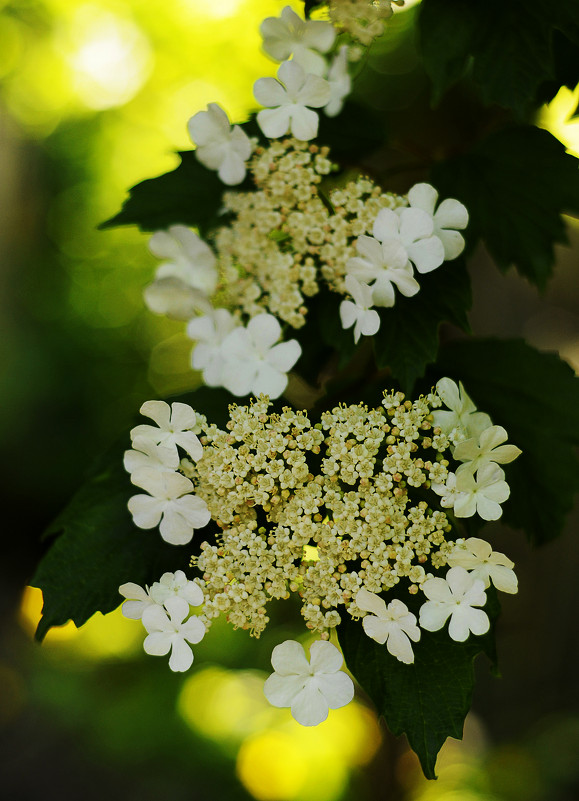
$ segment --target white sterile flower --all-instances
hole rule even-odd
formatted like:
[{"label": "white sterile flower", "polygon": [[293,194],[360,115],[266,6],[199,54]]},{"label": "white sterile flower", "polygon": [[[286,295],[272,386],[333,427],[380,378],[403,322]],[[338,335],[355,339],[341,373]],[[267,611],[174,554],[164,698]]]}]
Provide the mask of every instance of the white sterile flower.
[{"label": "white sterile flower", "polygon": [[489,543],[481,539],[472,537],[461,543],[457,543],[449,555],[447,560],[450,567],[459,566],[469,571],[472,577],[483,581],[485,588],[490,586],[491,581],[498,590],[513,594],[518,591],[518,582],[517,577],[513,570],[514,564],[508,557],[501,553],[493,551]]},{"label": "white sterile flower", "polygon": [[124,468],[131,474],[143,469],[154,469],[164,472],[172,472],[176,471],[179,465],[179,457],[175,448],[169,447],[169,448],[155,444],[151,439],[141,436],[136,436],[132,441],[133,449],[125,451],[124,458]]},{"label": "white sterile flower", "polygon": [[483,610],[474,608],[484,606],[486,602],[486,595],[483,581],[472,576],[463,567],[455,566],[447,572],[446,579],[440,578],[427,579],[422,585],[422,590],[429,600],[421,607],[419,614],[420,627],[429,631],[437,631],[443,627],[450,616],[449,635],[453,640],[461,642],[466,640],[471,632],[476,635],[484,634],[489,630],[490,624],[489,618]]},{"label": "white sterile flower", "polygon": [[271,659],[274,672],[266,681],[264,687],[265,696],[272,705],[278,707],[290,707],[292,715],[299,724],[306,726],[315,726],[327,719],[329,709],[337,709],[349,703],[354,695],[354,685],[349,676],[340,669],[344,660],[339,650],[329,642],[321,640],[314,642],[310,648],[311,661],[309,663],[300,642],[288,640],[274,648]]},{"label": "white sterile flower", "polygon": [[263,393],[273,399],[280,396],[286,388],[288,380],[287,373],[294,365],[301,355],[301,347],[296,339],[277,344],[281,336],[281,327],[277,319],[272,315],[265,313],[252,318],[246,328],[240,327],[233,330],[224,341],[222,346],[225,359],[223,374],[223,386],[234,395],[241,396],[252,394],[258,396]]},{"label": "white sterile flower", "polygon": [[453,508],[457,498],[456,481],[456,474],[452,472],[447,474],[446,483],[432,482],[431,487],[434,492],[441,496],[440,505],[445,508]]},{"label": "white sterile flower", "polygon": [[166,315],[168,318],[184,321],[191,319],[195,314],[208,312],[212,308],[210,300],[201,290],[193,288],[179,278],[170,276],[156,280],[144,288],[144,298],[147,308],[154,313]]},{"label": "white sterile flower", "polygon": [[319,122],[318,114],[311,109],[325,106],[330,99],[330,85],[325,79],[310,73],[306,73],[296,61],[285,61],[278,70],[278,80],[268,77],[258,79],[254,85],[254,96],[261,105],[268,107],[257,113],[257,122],[266,137],[275,138],[283,136],[289,132],[299,140],[307,141],[313,139],[317,134]]},{"label": "white sterile flower", "polygon": [[246,172],[245,162],[249,159],[252,151],[252,143],[240,126],[236,125],[232,128],[227,115],[223,109],[215,103],[209,103],[206,111],[197,112],[188,122],[189,135],[196,146],[195,154],[199,162],[209,169],[217,170],[219,178],[224,184],[232,186],[240,183],[244,180]]},{"label": "white sterile flower", "polygon": [[456,483],[457,494],[454,505],[454,512],[457,517],[470,517],[477,513],[483,519],[489,521],[499,519],[502,513],[500,504],[508,499],[510,492],[509,486],[504,479],[505,475],[503,470],[496,464],[492,462],[481,467],[477,472],[476,477],[469,471],[461,472],[457,470]]},{"label": "white sterile flower", "polygon": [[200,586],[196,583],[188,579],[184,571],[179,570],[174,573],[167,572],[162,575],[159,581],[154,583],[149,590],[149,594],[154,601],[159,604],[165,604],[168,598],[177,597],[182,599],[192,606],[200,606],[204,600],[203,592]]},{"label": "white sterile flower", "polygon": [[343,45],[334,58],[327,75],[327,80],[330,86],[330,99],[324,108],[324,113],[329,117],[336,117],[342,110],[345,98],[350,94],[352,85],[351,77],[348,72],[348,45]]},{"label": "white sterile flower", "polygon": [[439,205],[438,210],[434,211],[438,197],[438,192],[430,185],[426,183],[419,183],[412,187],[408,193],[408,199],[410,206],[424,211],[433,218],[434,228],[434,233],[441,241],[444,247],[444,260],[453,260],[463,251],[465,244],[464,239],[457,229],[463,229],[467,227],[468,221],[468,212],[465,206],[455,199],[446,199]]},{"label": "white sterile flower", "polygon": [[351,275],[347,275],[345,281],[346,288],[352,297],[354,302],[345,299],[340,305],[340,315],[343,328],[349,328],[354,324],[354,337],[356,344],[361,335],[370,336],[376,333],[380,327],[380,318],[377,312],[371,309],[372,303],[372,289],[367,285],[359,282]]},{"label": "white sterile flower", "polygon": [[519,456],[522,452],[519,448],[513,445],[502,445],[508,438],[507,430],[500,426],[490,426],[481,432],[478,438],[470,438],[457,444],[453,453],[454,459],[468,463],[460,466],[457,473],[467,470],[473,473],[486,464],[491,463],[505,464],[511,462]]},{"label": "white sterile flower", "polygon": [[373,614],[364,616],[362,623],[365,633],[380,644],[386,643],[388,651],[400,661],[406,664],[414,663],[414,656],[410,640],[417,642],[420,638],[420,631],[416,625],[417,621],[415,615],[411,613],[403,602],[397,599],[392,600],[387,606],[384,600],[379,596],[364,589],[360,589],[355,598],[355,603],[359,608]]},{"label": "white sterile flower", "polygon": [[379,242],[376,238],[363,235],[356,240],[356,249],[360,255],[349,259],[346,264],[346,269],[351,276],[359,281],[369,285],[372,291],[372,303],[377,306],[386,307],[392,307],[395,302],[394,284],[405,297],[414,296],[421,287],[413,276],[413,268],[408,259],[407,253],[402,244],[394,240],[388,240],[383,243]]},{"label": "white sterile flower", "polygon": [[202,528],[209,522],[211,515],[204,500],[192,494],[193,486],[191,481],[179,473],[162,473],[156,470],[143,469],[131,475],[132,482],[147,491],[150,495],[137,495],[130,498],[128,507],[138,528],[149,529],[160,524],[160,532],[163,539],[171,544],[180,545],[188,543],[192,539],[195,529]]},{"label": "white sterile flower", "polygon": [[198,617],[194,616],[185,621],[190,609],[188,602],[178,597],[170,597],[164,603],[165,607],[156,604],[145,609],[143,613],[142,621],[148,633],[143,645],[145,652],[151,655],[163,656],[171,651],[169,666],[172,671],[181,672],[188,670],[193,662],[193,653],[188,643],[196,644],[203,639],[206,629],[204,624]]},{"label": "white sterile flower", "polygon": [[138,437],[143,437],[166,448],[171,448],[176,452],[177,446],[181,447],[195,461],[202,457],[202,447],[197,436],[192,431],[196,424],[196,415],[192,408],[186,404],[175,402],[170,405],[163,401],[147,401],[140,408],[141,414],[152,419],[158,427],[144,424],[136,427],[131,431],[131,437],[133,441]]},{"label": "white sterile flower", "polygon": [[419,209],[409,208],[403,208],[397,213],[389,209],[384,208],[379,211],[373,226],[373,236],[383,243],[396,242],[403,246],[409,259],[420,273],[427,273],[439,267],[444,262],[444,248],[439,238],[433,234],[434,224],[431,216]]},{"label": "white sterile flower", "polygon": [[458,385],[451,379],[446,377],[439,380],[436,386],[436,390],[442,401],[452,411],[438,410],[433,411],[434,425],[440,428],[448,436],[456,429],[462,430],[465,438],[478,436],[484,430],[492,425],[491,419],[487,414],[477,411],[476,406],[464,389],[461,381]]},{"label": "white sterile flower", "polygon": [[328,51],[333,45],[336,34],[334,27],[328,22],[321,21],[303,20],[292,10],[290,6],[286,6],[282,11],[280,17],[269,17],[264,20],[260,27],[265,52],[277,61],[285,61],[293,54],[295,59],[299,61],[307,72],[322,74],[325,67],[325,60],[320,54]]},{"label": "white sterile flower", "polygon": [[127,599],[122,605],[122,614],[127,618],[136,620],[141,619],[145,609],[156,603],[147,590],[133,582],[129,582],[119,586],[119,593]]},{"label": "white sterile flower", "polygon": [[153,255],[160,259],[167,259],[158,268],[156,272],[156,279],[176,278],[192,288],[197,289],[206,295],[211,295],[215,290],[218,281],[217,260],[209,245],[200,238],[195,232],[183,225],[173,225],[166,231],[158,231],[154,233],[149,242],[149,249]]},{"label": "white sterile flower", "polygon": [[209,314],[190,320],[187,326],[187,335],[193,340],[197,342],[192,351],[191,362],[193,368],[202,371],[204,383],[208,386],[214,387],[222,385],[224,361],[223,343],[228,334],[238,326],[237,321],[227,309],[219,308],[212,310]]}]

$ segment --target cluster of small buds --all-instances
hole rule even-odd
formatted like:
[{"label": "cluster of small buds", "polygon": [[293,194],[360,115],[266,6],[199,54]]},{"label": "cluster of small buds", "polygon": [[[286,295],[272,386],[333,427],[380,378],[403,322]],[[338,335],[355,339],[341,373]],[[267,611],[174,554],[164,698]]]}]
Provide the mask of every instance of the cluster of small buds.
[{"label": "cluster of small buds", "polygon": [[328,5],[330,19],[335,27],[347,33],[362,44],[366,46],[370,45],[374,39],[382,35],[384,31],[384,22],[391,17],[393,12],[392,5],[402,6],[405,0],[329,0]]}]

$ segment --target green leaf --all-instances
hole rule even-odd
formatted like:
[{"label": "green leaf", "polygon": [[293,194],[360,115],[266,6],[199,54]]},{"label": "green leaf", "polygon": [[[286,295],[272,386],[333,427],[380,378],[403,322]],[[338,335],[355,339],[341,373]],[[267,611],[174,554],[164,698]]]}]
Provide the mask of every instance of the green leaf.
[{"label": "green leaf", "polygon": [[561,534],[567,513],[571,510],[575,493],[579,488],[579,463],[575,449],[579,442],[579,380],[568,365],[553,354],[541,353],[520,340],[473,340],[448,345],[441,350],[436,367],[436,377],[448,376],[461,381],[479,409],[490,414],[494,424],[505,426],[511,442],[524,451],[515,462],[505,465],[506,478],[511,488],[511,497],[504,505],[503,520],[511,526],[524,529],[533,543],[542,544]]},{"label": "green leaf", "polygon": [[[469,637],[465,643],[455,642],[449,637],[446,626],[438,632],[421,631],[421,640],[412,645],[415,657],[414,664],[406,665],[388,653],[386,645],[380,645],[366,635],[360,621],[354,621],[345,614],[338,630],[338,636],[348,668],[373,701],[394,735],[406,734],[410,745],[419,758],[425,777],[432,779],[436,778],[435,769],[437,754],[448,736],[461,739],[465,718],[470,708],[475,679],[473,662],[477,654],[483,652],[495,662],[494,626],[500,607],[494,590],[489,587],[485,609],[491,621],[491,629],[486,635]],[[424,598],[405,596],[403,601],[416,616]],[[384,599],[389,601],[393,598],[389,593]]]},{"label": "green leaf", "polygon": [[433,170],[432,181],[443,197],[456,197],[468,207],[470,218],[467,234],[470,249],[481,237],[502,272],[514,264],[519,272],[540,288],[544,288],[552,272],[554,260],[554,244],[567,242],[562,213],[579,211],[579,172],[577,159],[565,152],[565,147],[547,131],[530,126],[517,126],[497,132],[481,142],[470,152],[438,165]]},{"label": "green leaf", "polygon": [[[50,627],[61,625],[72,619],[77,626],[82,626],[97,610],[105,614],[116,608],[121,601],[117,587],[129,581],[142,585],[154,582],[167,570],[186,569],[196,541],[207,537],[207,530],[195,535],[193,544],[176,547],[163,541],[157,529],[143,531],[135,526],[127,507],[128,498],[142,491],[133,485],[123,467],[123,452],[131,446],[128,431],[127,436],[98,462],[88,480],[77,492],[63,511],[43,534],[44,538],[57,536],[41,561],[30,583],[43,591],[44,605],[36,636],[41,640]],[[204,387],[185,396],[169,398],[169,402],[177,400],[188,403],[218,425],[224,426],[228,419],[228,406],[234,399],[224,391]]]},{"label": "green leaf", "polygon": [[[216,172],[208,169],[199,163],[193,151],[184,151],[179,153],[182,162],[174,171],[143,181],[130,189],[128,197],[119,213],[99,226],[103,229],[125,225],[136,225],[143,231],[154,231],[178,224],[198,227],[202,233],[224,222],[219,216],[222,203],[222,194],[229,189],[220,180]],[[249,177],[237,189],[246,191],[252,187]]]},{"label": "green leaf", "polygon": [[389,367],[405,393],[410,395],[416,380],[423,376],[427,365],[435,361],[438,351],[438,330],[441,323],[445,321],[456,325],[466,331],[470,330],[467,313],[471,305],[471,286],[464,260],[460,258],[446,263],[428,274],[418,276],[421,289],[415,297],[407,298],[397,293],[395,306],[390,309],[379,309],[382,324],[374,339],[377,363],[380,368]]},{"label": "green leaf", "polygon": [[553,39],[556,30],[571,38],[575,36],[579,16],[577,0],[566,0],[548,7],[540,0],[512,0],[506,3],[501,0],[488,0],[484,3],[474,3],[469,0],[423,0],[419,14],[419,32],[425,67],[433,83],[434,101],[438,102],[446,90],[464,75],[468,66],[486,104],[494,103],[515,110],[521,117],[539,105],[539,88],[546,82],[553,79],[557,72],[556,54]]}]

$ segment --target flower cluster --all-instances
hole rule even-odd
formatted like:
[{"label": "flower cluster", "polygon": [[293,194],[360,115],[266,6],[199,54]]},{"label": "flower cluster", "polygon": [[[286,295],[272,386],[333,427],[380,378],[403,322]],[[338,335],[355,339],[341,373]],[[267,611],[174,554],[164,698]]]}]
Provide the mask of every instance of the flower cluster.
[{"label": "flower cluster", "polygon": [[[475,454],[468,433],[492,430],[489,416],[477,411],[463,389],[445,377],[429,395],[410,402],[399,392],[385,392],[382,405],[372,410],[363,405],[339,406],[321,414],[320,422],[313,425],[306,413],[288,408],[274,414],[265,395],[247,406],[231,406],[228,426],[222,430],[184,404],[149,401],[140,410],[158,426],[141,425],[132,430],[133,448],[124,459],[133,482],[153,495],[132,497],[128,506],[138,526],[149,528],[159,524],[162,537],[175,544],[189,542],[195,529],[214,521],[210,539],[200,542],[192,563],[200,574],[193,584],[181,573],[167,574],[148,590],[129,583],[121,588],[126,616],[141,618],[149,633],[144,646],[149,653],[163,654],[173,647],[172,669],[184,670],[186,641],[197,642],[214,619],[223,613],[231,624],[259,636],[268,622],[267,604],[273,599],[286,599],[297,593],[307,628],[321,636],[308,669],[295,644],[280,646],[272,661],[277,675],[265,688],[273,704],[289,706],[305,726],[313,723],[305,710],[313,703],[315,721],[323,720],[338,697],[324,695],[324,676],[337,657],[317,658],[331,633],[347,615],[362,622],[365,633],[405,664],[414,661],[413,644],[420,640],[421,630],[436,631],[449,623],[449,637],[458,641],[489,630],[485,590],[492,582],[500,591],[517,592],[513,563],[483,540],[458,538],[456,526],[436,502],[450,475],[448,467],[461,445],[470,447],[472,470],[484,470],[495,453],[506,462],[516,456],[512,445],[489,449],[484,439]],[[426,597],[417,617],[403,600],[421,593]],[[189,605],[202,605],[200,614],[184,623]],[[154,495],[155,482],[165,488],[165,496]],[[477,502],[478,512],[484,519],[487,507]],[[345,698],[350,690],[343,684],[338,698]],[[280,657],[291,650],[289,663]]]},{"label": "flower cluster", "polygon": [[328,4],[330,19],[337,28],[344,31],[364,45],[369,45],[376,38],[382,35],[384,31],[384,23],[393,13],[392,5],[402,6],[405,0],[329,0]]}]

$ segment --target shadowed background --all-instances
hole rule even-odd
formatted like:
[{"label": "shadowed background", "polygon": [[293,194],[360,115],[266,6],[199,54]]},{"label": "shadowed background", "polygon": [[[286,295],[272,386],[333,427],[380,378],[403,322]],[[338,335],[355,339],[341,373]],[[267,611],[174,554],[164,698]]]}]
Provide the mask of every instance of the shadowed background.
[{"label": "shadowed background", "polygon": [[[176,166],[175,150],[189,148],[186,120],[209,102],[219,102],[234,120],[243,120],[252,107],[252,82],[277,69],[260,51],[259,22],[287,4],[276,0],[160,0],[118,2],[69,0],[0,0],[0,202],[1,438],[5,516],[0,597],[3,632],[0,642],[0,792],[6,799],[159,799],[257,799],[265,801],[322,801],[394,799],[413,801],[571,801],[579,796],[579,694],[575,677],[579,654],[573,623],[579,610],[577,516],[570,520],[564,537],[538,551],[530,551],[521,534],[493,527],[491,541],[516,561],[521,589],[516,597],[505,596],[499,633],[500,681],[490,676],[482,658],[473,714],[467,720],[465,742],[449,741],[441,753],[439,782],[426,784],[413,755],[387,734],[364,699],[332,714],[327,722],[309,731],[296,725],[287,710],[271,709],[261,694],[272,646],[283,637],[302,634],[282,609],[276,618],[280,627],[257,642],[217,625],[197,650],[194,668],[187,676],[171,674],[164,661],[142,654],[142,626],[119,615],[97,615],[78,633],[72,624],[50,635],[42,649],[31,641],[41,604],[38,591],[24,589],[42,552],[40,533],[76,490],[90,461],[127,428],[142,401],[189,389],[199,382],[188,363],[190,346],[180,324],[155,317],[143,308],[142,287],[151,280],[156,262],[146,249],[147,237],[131,228],[97,232],[96,226],[117,211],[130,185]],[[429,110],[426,84],[414,49],[413,9],[397,14],[373,52],[363,86],[366,101],[400,124],[380,169],[392,179],[384,188],[403,192],[427,174],[428,154],[466,125],[464,99],[452,93],[439,110]],[[471,263],[475,304],[470,319],[477,335],[523,336],[538,348],[559,351],[575,368],[579,368],[578,228],[569,220],[570,248],[559,248],[554,279],[542,297],[514,272],[503,278],[481,249]],[[573,149],[579,149],[579,121],[572,119],[579,95],[563,89],[541,116],[541,123]]]}]

